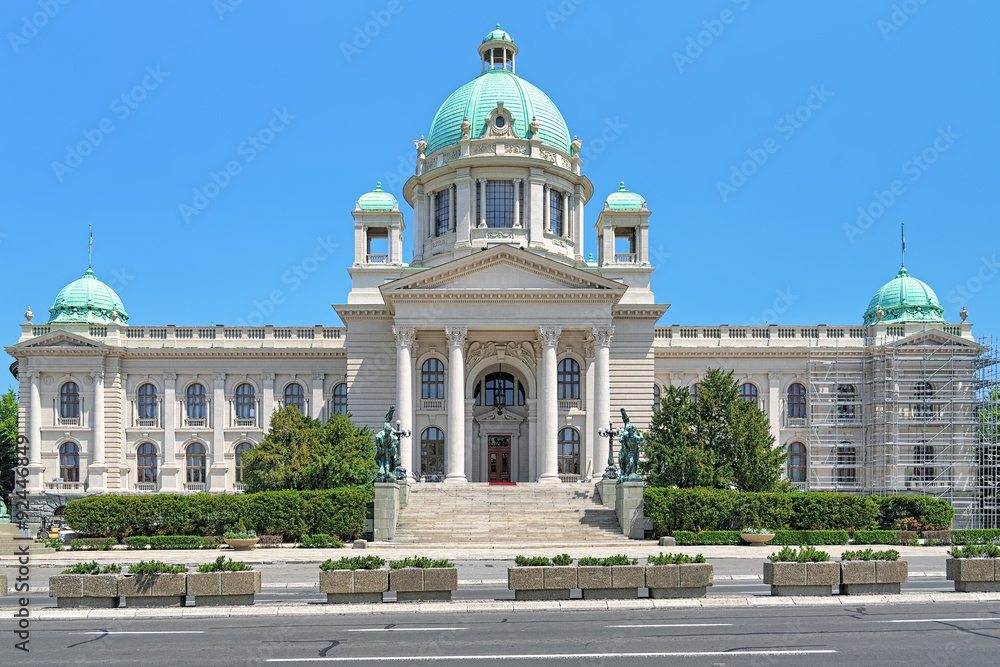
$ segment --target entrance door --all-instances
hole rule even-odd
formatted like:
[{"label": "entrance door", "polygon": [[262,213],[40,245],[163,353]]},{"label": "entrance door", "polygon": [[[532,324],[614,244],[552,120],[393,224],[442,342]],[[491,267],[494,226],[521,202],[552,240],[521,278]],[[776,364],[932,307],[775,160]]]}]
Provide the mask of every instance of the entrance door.
[{"label": "entrance door", "polygon": [[510,467],[511,439],[509,435],[499,435],[497,436],[489,436],[488,441],[488,482],[511,482]]}]

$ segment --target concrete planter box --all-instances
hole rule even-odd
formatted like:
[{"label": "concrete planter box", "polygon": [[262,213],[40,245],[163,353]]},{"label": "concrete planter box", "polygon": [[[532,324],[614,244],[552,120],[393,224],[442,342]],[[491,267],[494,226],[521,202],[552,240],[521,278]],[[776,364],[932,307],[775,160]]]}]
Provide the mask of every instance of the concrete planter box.
[{"label": "concrete planter box", "polygon": [[115,608],[120,606],[119,581],[121,576],[113,573],[104,575],[53,575],[49,581],[49,596],[57,599],[57,607],[64,608]]},{"label": "concrete planter box", "polygon": [[841,571],[840,594],[900,594],[900,583],[908,581],[908,563],[904,561],[880,561],[842,561],[840,565]]},{"label": "concrete planter box", "polygon": [[8,595],[8,588],[7,579],[6,575],[0,574],[0,597]]},{"label": "concrete planter box", "polygon": [[383,593],[389,590],[389,571],[384,569],[377,570],[333,570],[320,572],[320,592],[326,594],[328,604],[362,603],[381,603],[383,599]]},{"label": "concrete planter box", "polygon": [[569,589],[545,589],[544,566],[516,566],[508,569],[508,589],[515,591],[515,600],[542,600],[569,599],[570,593]]},{"label": "concrete planter box", "polygon": [[389,590],[396,591],[398,602],[415,601],[450,601],[454,590],[457,590],[457,568],[403,568],[389,571]]},{"label": "concrete planter box", "polygon": [[261,582],[260,571],[240,571],[236,572],[195,573],[187,574],[187,595],[194,596],[196,606],[217,606],[250,605],[254,604],[254,593],[261,593]]},{"label": "concrete planter box", "polygon": [[588,570],[583,574],[584,581],[579,585],[584,599],[631,599],[638,598],[639,589],[645,586],[645,575],[644,566],[636,565],[623,565],[619,566],[586,566],[578,567],[579,570]]},{"label": "concrete planter box", "polygon": [[707,591],[707,587],[713,585],[713,565],[704,563],[692,563],[672,565],[645,565],[645,585],[649,590],[651,598],[705,597]]},{"label": "concrete planter box", "polygon": [[765,561],[763,565],[763,582],[771,585],[771,596],[813,596],[832,595],[832,586],[839,585],[841,572],[840,563],[834,562],[804,563]]},{"label": "concrete planter box", "polygon": [[953,580],[956,592],[1000,592],[1000,559],[988,558],[947,558],[946,563],[946,576],[948,580]]},{"label": "concrete planter box", "polygon": [[169,574],[128,575],[120,578],[118,585],[118,594],[126,599],[128,607],[184,606],[187,593],[187,573]]}]

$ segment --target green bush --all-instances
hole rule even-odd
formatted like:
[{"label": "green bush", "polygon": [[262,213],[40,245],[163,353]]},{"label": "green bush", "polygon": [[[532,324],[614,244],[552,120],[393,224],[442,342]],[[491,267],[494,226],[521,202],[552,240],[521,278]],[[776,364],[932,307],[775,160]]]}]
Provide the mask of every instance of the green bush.
[{"label": "green bush", "polygon": [[797,550],[789,546],[785,546],[777,552],[770,555],[769,558],[772,562],[797,562],[801,563],[818,562],[824,562],[829,561],[829,553],[817,550],[812,546],[806,545]]},{"label": "green bush", "polygon": [[88,550],[103,550],[101,551],[111,550],[117,544],[117,540],[111,537],[106,538],[78,538],[71,541],[69,547],[71,551]]},{"label": "green bush", "polygon": [[305,534],[301,538],[301,542],[298,547],[305,548],[343,548],[344,543],[327,534],[317,534],[313,535]]},{"label": "green bush", "polygon": [[142,549],[148,547],[152,549],[200,549],[206,546],[203,538],[199,536],[185,535],[156,535],[152,536],[139,536],[129,537],[125,539],[125,543],[129,550]]},{"label": "green bush", "polygon": [[667,565],[678,564],[701,563],[706,563],[705,558],[700,553],[694,556],[690,556],[683,554],[663,554],[662,552],[658,555],[651,555],[648,559],[648,564],[653,565]]},{"label": "green bush", "polygon": [[900,555],[898,551],[893,549],[882,551],[875,551],[870,548],[865,550],[853,551],[844,551],[841,556],[843,561],[871,561],[875,560],[892,561],[898,560]]},{"label": "green bush", "polygon": [[775,532],[775,537],[770,543],[777,545],[846,545],[849,541],[849,534],[843,530],[780,530]]},{"label": "green bush", "polygon": [[227,560],[225,556],[219,555],[214,562],[207,563],[203,563],[198,566],[198,572],[203,573],[224,572],[247,571],[253,571],[252,567],[244,562]]},{"label": "green bush", "polygon": [[853,543],[859,545],[881,544],[888,545],[897,545],[900,543],[898,531],[890,530],[858,530],[853,533]]},{"label": "green bush", "polygon": [[875,525],[879,507],[873,499],[843,494],[806,492],[786,493],[758,493],[706,488],[682,489],[648,487],[644,491],[645,512],[652,520],[655,531],[659,534],[672,534],[676,537],[677,531],[735,531],[745,526],[764,526],[776,530],[845,530],[864,529]]},{"label": "green bush", "polygon": [[103,566],[95,561],[87,563],[78,563],[68,569],[62,571],[61,574],[75,575],[82,574],[90,575],[107,574],[117,574],[121,572],[121,566],[116,564],[109,564]]},{"label": "green bush", "polygon": [[896,495],[892,496],[871,496],[878,506],[877,523],[880,529],[944,530],[950,527],[954,514],[954,509],[945,500],[924,496],[913,496]]},{"label": "green bush", "polygon": [[129,575],[163,574],[184,573],[188,571],[188,568],[182,565],[173,565],[154,560],[152,561],[141,561],[129,566]]},{"label": "green bush", "polygon": [[515,565],[524,567],[527,566],[551,566],[552,562],[550,558],[542,556],[525,556],[519,555],[515,557]]},{"label": "green bush", "polygon": [[738,545],[742,543],[739,531],[705,531],[698,533],[687,531],[674,531],[672,534],[678,546],[709,545]]},{"label": "green bush", "polygon": [[95,495],[73,500],[67,504],[64,517],[84,537],[112,537],[123,539],[130,536],[183,535],[209,536],[221,534],[242,522],[247,529],[259,534],[281,535],[288,541],[296,541],[304,534],[329,534],[344,539],[352,539],[364,532],[367,504],[372,500],[372,489],[368,487],[344,487],[320,491],[274,491],[251,494],[198,494],[187,496],[172,494],[158,494],[131,496],[109,494]]},{"label": "green bush", "polygon": [[385,564],[385,560],[377,556],[369,555],[365,556],[343,557],[337,561],[328,559],[319,565],[321,571],[340,570],[376,570],[382,568]]},{"label": "green bush", "polygon": [[971,544],[963,547],[961,546],[952,547],[952,558],[977,558],[981,557],[990,558],[1000,558],[1000,547],[993,544]]},{"label": "green bush", "polygon": [[559,555],[552,558],[553,564],[557,566],[568,566],[572,564],[573,558],[569,555],[564,553],[564,554]]},{"label": "green bush", "polygon": [[952,544],[957,545],[975,545],[990,544],[997,540],[1000,540],[1000,529],[980,529],[976,530],[970,529],[968,530],[958,530],[953,532],[952,539]]},{"label": "green bush", "polygon": [[631,559],[624,555],[617,555],[605,558],[589,557],[580,558],[578,562],[579,566],[608,566],[635,565],[638,563],[638,559]]},{"label": "green bush", "polygon": [[425,557],[407,557],[401,560],[390,561],[388,566],[392,569],[398,569],[411,567],[416,568],[449,568],[454,566],[448,559],[435,560]]}]

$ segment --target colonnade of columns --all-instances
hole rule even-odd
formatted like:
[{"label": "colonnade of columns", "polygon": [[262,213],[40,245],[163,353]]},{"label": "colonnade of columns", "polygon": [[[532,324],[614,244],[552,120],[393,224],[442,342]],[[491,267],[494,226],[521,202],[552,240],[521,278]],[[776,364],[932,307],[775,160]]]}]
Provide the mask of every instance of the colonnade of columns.
[{"label": "colonnade of columns", "polygon": [[[558,326],[539,327],[542,351],[538,377],[537,432],[534,437],[539,482],[559,483],[557,442],[559,429],[557,391],[557,349],[562,328]],[[468,481],[465,470],[467,404],[465,390],[465,345],[468,329],[464,326],[449,326],[444,329],[448,344],[447,412],[445,446],[445,483],[464,483]],[[415,337],[414,327],[393,327],[397,348],[396,414],[401,428],[413,431],[414,402],[412,348]],[[595,355],[595,390],[593,402],[596,424],[605,425],[610,418],[610,346],[614,326],[593,327]],[[608,455],[607,444],[603,439],[595,438],[593,471],[602,471]],[[415,447],[413,441],[401,444],[400,465],[412,476],[414,469],[413,452]],[[411,437],[418,441],[420,435],[414,432]]]}]

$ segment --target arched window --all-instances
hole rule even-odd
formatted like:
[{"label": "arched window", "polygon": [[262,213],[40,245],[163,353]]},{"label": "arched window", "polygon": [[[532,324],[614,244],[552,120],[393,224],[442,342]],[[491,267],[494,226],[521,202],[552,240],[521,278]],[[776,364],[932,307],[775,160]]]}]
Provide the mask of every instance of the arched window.
[{"label": "arched window", "polygon": [[423,431],[420,441],[421,463],[421,473],[425,476],[437,476],[441,477],[445,474],[444,461],[444,450],[445,444],[443,431],[436,427],[429,427]]},{"label": "arched window", "polygon": [[580,464],[580,434],[576,429],[570,428],[564,428],[560,430],[558,437],[557,468],[558,474],[571,475],[579,474]]},{"label": "arched window", "polygon": [[347,415],[347,388],[346,383],[339,383],[334,387],[332,397],[332,408],[333,414]]},{"label": "arched window", "polygon": [[915,464],[913,477],[915,481],[926,482],[931,482],[936,478],[935,470],[932,466],[935,456],[935,448],[931,445],[922,444],[914,446],[914,462]]},{"label": "arched window", "polygon": [[787,475],[789,480],[793,482],[805,482],[807,473],[807,450],[805,444],[801,442],[793,442],[789,447],[789,454],[787,468]]},{"label": "arched window", "polygon": [[137,450],[137,483],[157,483],[157,447],[152,443],[146,442],[141,444]]},{"label": "arched window", "polygon": [[244,455],[251,450],[252,444],[248,442],[242,442],[237,445],[234,450],[235,458],[235,481],[238,483],[243,483],[244,463]]},{"label": "arched window", "polygon": [[837,455],[837,480],[838,484],[853,485],[857,483],[857,448],[849,443],[843,442],[838,446]]},{"label": "arched window", "polygon": [[255,392],[254,387],[249,383],[244,382],[237,386],[235,393],[235,415],[237,420],[245,420],[249,421],[255,418],[256,407]]},{"label": "arched window", "polygon": [[740,398],[756,406],[758,402],[758,388],[752,383],[748,382],[742,384],[740,387],[739,394]]},{"label": "arched window", "polygon": [[791,419],[805,419],[806,415],[806,391],[804,386],[800,383],[794,383],[789,386],[787,394],[787,416]]},{"label": "arched window", "polygon": [[305,414],[305,397],[302,385],[296,382],[292,382],[285,387],[283,394],[284,406],[295,406],[303,414]]},{"label": "arched window", "polygon": [[137,394],[137,401],[138,419],[145,420],[155,420],[157,417],[157,391],[155,386],[151,383],[144,383],[139,388]]},{"label": "arched window", "polygon": [[557,381],[557,400],[578,400],[580,397],[580,365],[575,359],[567,358],[559,362],[557,369],[558,370]]},{"label": "arched window", "polygon": [[205,483],[207,480],[207,472],[206,449],[203,444],[195,442],[187,446],[186,451],[186,481],[189,483]]},{"label": "arched window", "polygon": [[520,381],[516,382],[517,391],[515,396],[515,381],[513,375],[503,372],[492,372],[485,377],[485,394],[483,390],[483,383],[477,383],[474,393],[475,405],[497,406],[524,405],[524,392]]},{"label": "arched window", "polygon": [[206,391],[204,385],[196,382],[188,386],[186,393],[186,399],[185,403],[187,420],[204,420],[206,416]]},{"label": "arched window", "polygon": [[430,358],[423,363],[421,369],[421,399],[444,399],[444,366],[441,360],[434,358]]},{"label": "arched window", "polygon": [[697,382],[689,386],[689,391],[692,403],[697,403],[698,399],[698,393],[703,383]]},{"label": "arched window", "polygon": [[80,398],[78,385],[74,382],[70,381],[64,383],[60,389],[60,417],[63,419],[79,419],[80,415]]},{"label": "arched window", "polygon": [[913,397],[919,402],[913,406],[913,413],[916,418],[928,419],[932,417],[933,413],[933,405],[929,402],[934,393],[933,386],[928,382],[916,382]]},{"label": "arched window", "polygon": [[653,409],[658,411],[661,407],[661,389],[658,384],[654,383],[653,390]]},{"label": "arched window", "polygon": [[837,420],[847,422],[854,421],[856,417],[856,410],[857,394],[854,386],[850,384],[841,384],[837,386]]},{"label": "arched window", "polygon": [[60,477],[65,482],[79,482],[80,471],[79,466],[79,458],[80,450],[78,445],[73,442],[66,442],[60,446],[59,453]]}]

